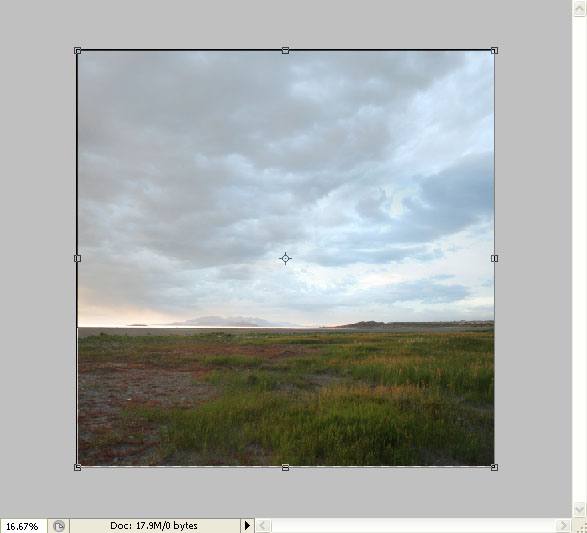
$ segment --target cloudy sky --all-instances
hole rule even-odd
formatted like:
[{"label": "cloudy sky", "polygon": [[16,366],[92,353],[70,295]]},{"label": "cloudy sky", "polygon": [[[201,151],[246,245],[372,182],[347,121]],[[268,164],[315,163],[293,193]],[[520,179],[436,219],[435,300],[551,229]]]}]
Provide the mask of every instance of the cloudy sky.
[{"label": "cloudy sky", "polygon": [[[325,325],[368,320],[385,321],[491,319],[493,315],[493,270],[490,258],[493,247],[493,58],[487,52],[259,52],[84,52],[79,59],[79,240],[82,257],[79,278],[79,325],[162,323],[212,315],[257,317],[277,323]],[[293,259],[286,265],[278,259],[286,251]]]}]

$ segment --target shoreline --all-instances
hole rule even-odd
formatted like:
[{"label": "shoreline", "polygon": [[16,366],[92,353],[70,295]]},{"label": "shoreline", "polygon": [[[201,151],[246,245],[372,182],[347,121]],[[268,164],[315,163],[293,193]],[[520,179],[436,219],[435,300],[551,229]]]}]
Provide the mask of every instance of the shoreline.
[{"label": "shoreline", "polygon": [[216,327],[202,326],[198,327],[190,326],[115,326],[104,327],[96,326],[78,327],[78,339],[102,334],[111,335],[139,336],[148,335],[159,336],[178,335],[191,336],[199,334],[214,333],[246,334],[257,333],[289,334],[348,333],[415,333],[489,331],[493,331],[494,327],[493,321],[473,321],[469,322],[399,322],[387,324],[383,326],[365,327],[346,327],[342,326],[324,327]]}]

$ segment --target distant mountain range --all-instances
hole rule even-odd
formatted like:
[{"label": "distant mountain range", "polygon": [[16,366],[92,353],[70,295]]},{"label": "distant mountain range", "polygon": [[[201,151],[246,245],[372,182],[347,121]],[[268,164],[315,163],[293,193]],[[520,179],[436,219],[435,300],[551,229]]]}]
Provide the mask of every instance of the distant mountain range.
[{"label": "distant mountain range", "polygon": [[299,327],[298,325],[285,322],[273,322],[255,317],[251,317],[235,316],[231,317],[213,316],[205,316],[167,324],[163,324],[167,326],[183,326],[218,327]]},{"label": "distant mountain range", "polygon": [[440,327],[453,325],[454,326],[488,326],[493,325],[493,320],[481,321],[466,321],[461,321],[429,322],[391,322],[361,321],[356,323],[334,326],[336,328],[362,328],[366,329],[375,328],[388,328],[410,326],[415,325],[429,327]]}]

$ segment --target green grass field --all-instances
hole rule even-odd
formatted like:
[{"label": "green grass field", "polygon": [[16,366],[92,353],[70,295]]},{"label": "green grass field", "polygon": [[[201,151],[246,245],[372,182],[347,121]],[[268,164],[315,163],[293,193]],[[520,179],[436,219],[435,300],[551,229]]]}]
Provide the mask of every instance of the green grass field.
[{"label": "green grass field", "polygon": [[410,333],[365,332],[283,333],[204,333],[187,336],[131,336],[97,335],[79,339],[79,451],[81,464],[236,465],[489,465],[493,462],[494,428],[494,339],[492,330],[468,332]]}]

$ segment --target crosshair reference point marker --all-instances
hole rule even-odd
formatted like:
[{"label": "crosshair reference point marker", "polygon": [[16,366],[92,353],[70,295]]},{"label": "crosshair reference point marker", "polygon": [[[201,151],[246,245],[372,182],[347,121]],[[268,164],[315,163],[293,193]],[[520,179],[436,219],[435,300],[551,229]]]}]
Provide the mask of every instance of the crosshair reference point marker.
[{"label": "crosshair reference point marker", "polygon": [[292,257],[290,257],[286,254],[288,253],[286,251],[283,256],[278,259],[282,260],[284,262],[284,266],[286,265],[288,261],[292,259]]}]

